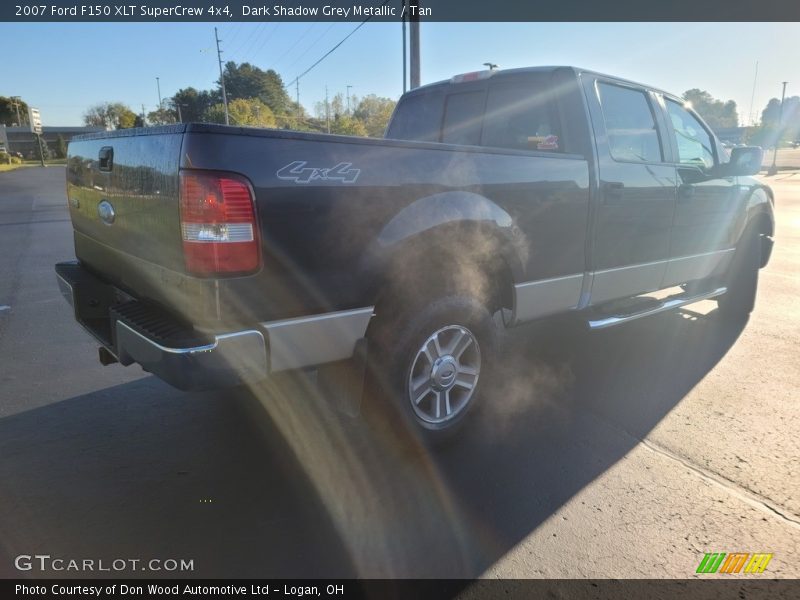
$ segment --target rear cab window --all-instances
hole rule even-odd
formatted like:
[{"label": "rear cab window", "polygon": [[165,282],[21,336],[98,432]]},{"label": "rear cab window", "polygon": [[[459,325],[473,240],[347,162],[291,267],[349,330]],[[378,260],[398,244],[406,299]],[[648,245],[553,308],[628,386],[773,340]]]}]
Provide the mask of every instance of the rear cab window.
[{"label": "rear cab window", "polygon": [[496,82],[489,86],[481,145],[492,147],[550,152],[564,152],[564,142],[560,129],[558,110],[552,98],[550,78],[544,76]]},{"label": "rear cab window", "polygon": [[[575,153],[580,146],[573,138],[588,136],[583,105],[573,106],[575,100],[581,98],[573,74],[542,72],[493,77],[486,81],[463,84],[444,84],[433,89],[407,95],[402,99],[393,116],[386,133],[386,138],[414,141],[436,142],[492,148],[551,153]],[[565,125],[566,114],[572,115],[571,131]],[[564,88],[560,96],[556,97],[554,87]],[[567,78],[567,86],[560,81]]]},{"label": "rear cab window", "polygon": [[443,113],[443,94],[436,92],[427,92],[405,97],[399,105],[392,118],[386,136],[387,138],[414,141],[439,142]]},{"label": "rear cab window", "polygon": [[447,96],[444,119],[442,129],[442,142],[461,145],[479,145],[481,136],[483,116],[485,103],[485,91],[480,90],[457,93],[452,93]]}]

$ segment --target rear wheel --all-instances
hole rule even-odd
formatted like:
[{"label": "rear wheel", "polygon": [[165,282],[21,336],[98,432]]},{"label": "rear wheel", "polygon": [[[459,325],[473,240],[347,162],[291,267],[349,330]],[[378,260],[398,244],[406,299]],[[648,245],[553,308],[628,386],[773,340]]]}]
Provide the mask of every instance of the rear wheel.
[{"label": "rear wheel", "polygon": [[759,232],[754,228],[750,227],[744,233],[735,251],[734,256],[728,271],[727,280],[728,291],[718,299],[718,307],[721,316],[726,319],[736,321],[745,320],[754,308],[758,282],[758,273],[760,266],[760,260],[761,242]]},{"label": "rear wheel", "polygon": [[371,340],[370,352],[373,356],[373,383],[370,387],[373,397],[368,399],[371,420],[393,428],[400,425],[407,432],[420,438],[425,444],[436,444],[448,439],[460,428],[478,401],[487,384],[495,343],[495,327],[489,311],[479,302],[467,296],[449,295],[434,300],[418,308],[390,312],[376,329]]}]

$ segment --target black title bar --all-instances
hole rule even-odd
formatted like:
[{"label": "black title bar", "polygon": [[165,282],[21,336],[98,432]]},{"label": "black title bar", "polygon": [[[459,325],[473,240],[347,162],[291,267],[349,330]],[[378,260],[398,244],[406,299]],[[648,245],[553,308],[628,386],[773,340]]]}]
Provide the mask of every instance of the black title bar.
[{"label": "black title bar", "polygon": [[393,22],[416,16],[425,21],[462,22],[555,22],[605,21],[622,22],[673,21],[739,22],[800,21],[800,2],[785,0],[759,0],[755,2],[738,2],[730,0],[503,0],[405,0],[354,0],[288,0],[273,2],[214,0],[150,0],[144,3],[100,0],[81,2],[74,0],[12,0],[0,4],[0,21],[11,22],[277,22],[317,21],[324,22],[360,22],[364,21]]}]

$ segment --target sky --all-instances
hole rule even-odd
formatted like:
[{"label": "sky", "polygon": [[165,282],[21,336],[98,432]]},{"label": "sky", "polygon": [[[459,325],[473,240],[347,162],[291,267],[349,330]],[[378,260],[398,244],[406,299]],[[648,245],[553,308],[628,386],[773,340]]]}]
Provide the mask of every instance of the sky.
[{"label": "sky", "polygon": [[[782,81],[788,81],[787,96],[800,95],[800,23],[421,23],[422,84],[445,79],[459,73],[484,69],[483,62],[493,62],[504,68],[544,65],[573,65],[631,79],[679,94],[691,88],[705,89],[718,99],[736,101],[743,124],[751,124],[771,97],[780,97]],[[80,125],[86,108],[101,101],[122,101],[136,112],[155,110],[158,102],[157,76],[164,99],[184,87],[211,89],[219,76],[212,23],[0,23],[0,34],[5,52],[0,67],[0,96],[17,95],[40,109],[44,126]],[[312,112],[314,103],[325,99],[326,86],[331,97],[351,86],[351,93],[360,96],[372,93],[397,99],[402,92],[402,40],[400,23],[367,23],[300,81],[300,102]],[[263,23],[218,23],[224,60],[246,61],[265,69],[274,68],[288,84],[355,28],[357,23]],[[758,74],[753,97],[753,85],[758,61]],[[295,86],[287,91],[295,98]]]}]

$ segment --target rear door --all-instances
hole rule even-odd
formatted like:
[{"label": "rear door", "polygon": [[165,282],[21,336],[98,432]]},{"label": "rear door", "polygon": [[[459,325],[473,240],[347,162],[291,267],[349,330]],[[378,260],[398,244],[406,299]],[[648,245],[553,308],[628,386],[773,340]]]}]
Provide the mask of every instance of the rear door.
[{"label": "rear door", "polygon": [[595,138],[599,171],[599,194],[596,198],[589,268],[593,273],[591,303],[595,304],[660,289],[670,256],[670,239],[676,199],[676,173],[674,164],[669,161],[669,148],[663,139],[664,123],[654,95],[642,87],[592,75],[583,75],[583,81]]},{"label": "rear door", "polygon": [[721,149],[716,148],[716,140],[705,124],[687,107],[674,98],[663,98],[662,102],[667,118],[670,141],[673,146],[678,187],[675,217],[671,235],[671,260],[664,279],[664,287],[707,277],[732,254],[734,227],[740,211],[738,190],[735,177],[721,177],[714,174],[722,158]]}]

